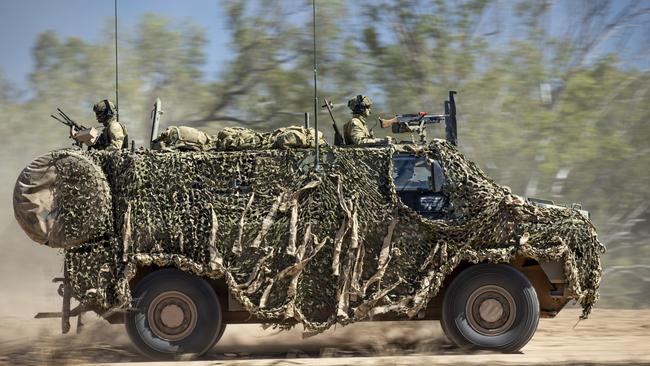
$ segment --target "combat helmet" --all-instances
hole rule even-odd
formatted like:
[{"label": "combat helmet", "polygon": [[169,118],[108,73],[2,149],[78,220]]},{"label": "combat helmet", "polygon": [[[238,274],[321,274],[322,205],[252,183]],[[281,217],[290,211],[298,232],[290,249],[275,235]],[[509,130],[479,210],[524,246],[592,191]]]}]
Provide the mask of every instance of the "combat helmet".
[{"label": "combat helmet", "polygon": [[353,114],[363,114],[364,109],[370,108],[372,105],[372,101],[369,97],[361,95],[357,95],[357,96],[353,98],[348,101],[348,107],[352,110]]},{"label": "combat helmet", "polygon": [[97,120],[101,123],[105,123],[111,120],[116,114],[116,108],[112,101],[107,99],[103,99],[94,104],[93,109],[95,113]]}]

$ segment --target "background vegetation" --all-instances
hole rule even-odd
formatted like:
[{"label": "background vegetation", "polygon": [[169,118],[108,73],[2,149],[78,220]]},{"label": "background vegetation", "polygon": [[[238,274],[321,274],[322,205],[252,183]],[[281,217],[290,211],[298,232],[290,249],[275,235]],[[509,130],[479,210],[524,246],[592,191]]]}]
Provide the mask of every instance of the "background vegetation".
[{"label": "background vegetation", "polygon": [[[341,126],[349,114],[344,102],[358,93],[369,94],[376,102],[375,116],[421,111],[440,112],[448,89],[458,91],[460,148],[498,182],[523,195],[550,199],[564,203],[580,202],[590,213],[607,248],[600,306],[623,307],[647,307],[650,291],[650,73],[647,60],[650,43],[650,3],[639,1],[579,0],[558,2],[533,0],[505,1],[478,0],[436,1],[412,0],[318,1],[318,34],[319,94],[341,105],[334,110]],[[132,137],[143,142],[149,139],[149,111],[157,95],[164,101],[163,125],[186,124],[212,132],[231,124],[266,130],[302,122],[301,112],[313,112],[311,1],[297,0],[221,1],[227,15],[232,54],[219,75],[204,75],[205,31],[192,23],[148,14],[120,38],[120,114]],[[103,39],[93,44],[78,38],[62,38],[52,31],[41,34],[33,45],[34,66],[28,90],[16,90],[0,72],[0,156],[4,172],[0,179],[0,192],[5,201],[0,210],[5,250],[3,273],[8,273],[26,259],[13,253],[11,248],[31,246],[33,258],[49,269],[61,264],[28,240],[13,221],[10,199],[15,177],[32,158],[51,149],[68,146],[67,131],[48,116],[60,107],[85,125],[94,124],[91,106],[97,99],[114,97],[114,65],[112,19],[105,19]],[[325,112],[320,114],[321,128],[331,140],[332,126]],[[374,127],[375,134],[382,136],[387,132]]]}]

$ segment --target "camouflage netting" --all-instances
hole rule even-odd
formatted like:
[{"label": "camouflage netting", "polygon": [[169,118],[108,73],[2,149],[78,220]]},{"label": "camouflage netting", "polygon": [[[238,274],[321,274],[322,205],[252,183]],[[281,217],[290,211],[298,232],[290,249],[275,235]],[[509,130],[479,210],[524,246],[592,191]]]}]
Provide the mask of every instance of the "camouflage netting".
[{"label": "camouflage netting", "polygon": [[[83,302],[99,304],[104,309],[131,306],[128,282],[140,265],[172,266],[210,278],[223,278],[235,298],[258,319],[281,325],[303,324],[309,331],[321,331],[336,323],[345,324],[390,312],[412,317],[438,292],[445,277],[462,261],[509,262],[515,255],[564,263],[569,297],[580,302],[587,316],[596,300],[601,271],[599,255],[602,249],[592,224],[575,210],[535,207],[494,182],[446,142],[435,140],[426,148],[412,153],[425,154],[441,163],[446,175],[444,190],[456,207],[454,220],[434,221],[422,218],[400,202],[391,178],[393,148],[323,148],[322,171],[312,172],[313,149],[251,150],[224,152],[100,152],[86,153],[105,171],[112,193],[114,234],[66,251],[66,263],[76,297]],[[80,184],[69,173],[67,185]],[[55,151],[56,157],[80,153]]]},{"label": "camouflage netting", "polygon": [[[271,149],[304,148],[315,147],[314,131],[300,126],[290,126],[277,129],[271,132],[261,132],[241,127],[227,127],[223,129],[216,135],[212,136],[198,129],[186,126],[170,126],[153,141],[152,146],[153,150],[206,151],[230,151],[252,149]],[[319,130],[318,135],[319,145],[326,145],[323,135]]]}]

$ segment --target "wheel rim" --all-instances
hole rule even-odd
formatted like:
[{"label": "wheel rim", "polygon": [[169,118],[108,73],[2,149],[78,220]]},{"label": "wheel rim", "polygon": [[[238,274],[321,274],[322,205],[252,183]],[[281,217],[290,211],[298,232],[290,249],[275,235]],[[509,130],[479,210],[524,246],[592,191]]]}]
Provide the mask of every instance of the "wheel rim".
[{"label": "wheel rim", "polygon": [[158,295],[151,303],[148,310],[147,315],[151,330],[156,336],[169,341],[176,341],[184,339],[195,329],[197,321],[198,314],[196,305],[192,299],[183,293],[176,291],[168,291]]},{"label": "wheel rim", "polygon": [[511,328],[516,318],[516,304],[511,294],[505,289],[499,286],[493,285],[487,285],[474,290],[469,297],[466,306],[466,317],[471,327],[477,332],[483,335],[490,336],[497,336],[503,334]]}]

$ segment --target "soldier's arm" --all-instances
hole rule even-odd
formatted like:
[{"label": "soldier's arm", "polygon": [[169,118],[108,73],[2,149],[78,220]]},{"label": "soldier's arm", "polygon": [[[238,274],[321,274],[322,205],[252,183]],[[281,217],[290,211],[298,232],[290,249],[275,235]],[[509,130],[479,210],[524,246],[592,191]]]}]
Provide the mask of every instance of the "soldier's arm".
[{"label": "soldier's arm", "polygon": [[124,141],[125,135],[124,131],[122,127],[119,123],[111,123],[107,126],[108,130],[109,143],[106,149],[121,149]]},{"label": "soldier's arm", "polygon": [[351,120],[350,137],[352,139],[351,143],[355,145],[367,144],[374,143],[379,143],[384,141],[383,139],[373,138],[369,136],[369,132],[365,126],[362,122],[356,119]]},{"label": "soldier's arm", "polygon": [[88,146],[93,146],[96,142],[99,134],[97,130],[93,127],[80,130],[78,130],[72,126],[70,129],[71,138],[75,140],[78,143],[86,144]]}]

